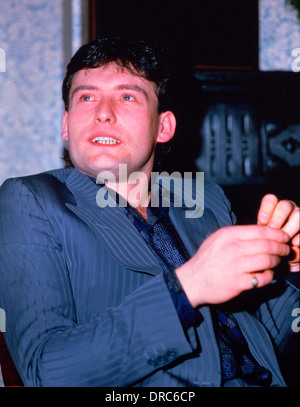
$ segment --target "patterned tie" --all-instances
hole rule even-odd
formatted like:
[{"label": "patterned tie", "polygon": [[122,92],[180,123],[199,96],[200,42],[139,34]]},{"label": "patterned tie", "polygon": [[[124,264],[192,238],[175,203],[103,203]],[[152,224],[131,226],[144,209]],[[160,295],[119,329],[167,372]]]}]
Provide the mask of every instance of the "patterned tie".
[{"label": "patterned tie", "polygon": [[166,225],[164,222],[157,221],[153,227],[149,235],[151,243],[152,243],[160,257],[162,262],[170,269],[175,269],[179,267],[185,263],[188,257],[188,255],[185,251],[178,238],[176,232],[170,233],[170,224]]}]

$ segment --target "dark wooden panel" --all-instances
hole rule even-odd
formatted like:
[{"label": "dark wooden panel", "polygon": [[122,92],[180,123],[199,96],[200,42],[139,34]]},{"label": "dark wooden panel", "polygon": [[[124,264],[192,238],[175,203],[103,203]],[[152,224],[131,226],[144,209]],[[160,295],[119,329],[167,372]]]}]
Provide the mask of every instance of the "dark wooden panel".
[{"label": "dark wooden panel", "polygon": [[258,0],[247,0],[241,5],[241,0],[191,0],[185,1],[163,0],[112,0],[90,0],[90,24],[92,37],[120,34],[134,36],[140,38],[148,38],[155,39],[177,48],[179,53],[185,56],[193,65],[242,66],[257,68],[258,64]]}]

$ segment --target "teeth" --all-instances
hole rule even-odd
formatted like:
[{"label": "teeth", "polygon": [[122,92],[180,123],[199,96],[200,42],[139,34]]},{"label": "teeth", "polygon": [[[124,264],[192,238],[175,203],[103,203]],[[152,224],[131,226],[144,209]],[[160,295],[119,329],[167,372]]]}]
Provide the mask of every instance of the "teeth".
[{"label": "teeth", "polygon": [[96,137],[92,140],[91,141],[93,142],[97,142],[101,144],[116,144],[121,142],[110,137]]}]

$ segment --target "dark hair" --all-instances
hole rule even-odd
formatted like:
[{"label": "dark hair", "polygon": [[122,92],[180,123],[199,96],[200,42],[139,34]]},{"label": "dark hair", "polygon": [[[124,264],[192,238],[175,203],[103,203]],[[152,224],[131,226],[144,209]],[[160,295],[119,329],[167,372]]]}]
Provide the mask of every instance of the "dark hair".
[{"label": "dark hair", "polygon": [[63,82],[62,93],[65,106],[65,110],[68,110],[69,104],[69,93],[74,75],[81,69],[88,69],[95,68],[106,65],[113,62],[126,69],[145,78],[146,79],[155,83],[157,87],[156,92],[158,99],[158,109],[159,113],[166,111],[171,109],[171,100],[169,87],[171,82],[172,72],[171,53],[168,53],[168,49],[162,47],[157,44],[133,39],[122,38],[115,36],[112,37],[94,40],[83,46],[77,51],[68,64],[65,78]]}]

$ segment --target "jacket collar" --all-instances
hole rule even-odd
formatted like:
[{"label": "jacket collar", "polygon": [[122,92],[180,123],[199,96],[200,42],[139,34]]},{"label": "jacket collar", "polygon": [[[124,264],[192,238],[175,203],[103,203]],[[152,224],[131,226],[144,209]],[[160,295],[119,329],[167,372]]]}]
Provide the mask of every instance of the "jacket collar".
[{"label": "jacket collar", "polygon": [[[66,185],[75,198],[76,204],[66,203],[66,206],[89,226],[101,240],[106,247],[108,252],[111,252],[117,261],[129,269],[155,275],[159,274],[161,270],[160,266],[150,250],[136,229],[131,223],[124,212],[119,207],[108,207],[100,208],[97,204],[96,200],[99,187],[94,181],[87,176],[74,169],[70,174],[66,180]],[[126,244],[122,244],[125,240]]]},{"label": "jacket collar", "polygon": [[92,208],[97,205],[96,202],[96,196],[99,188],[97,184],[90,178],[86,175],[80,172],[74,168],[70,173],[65,182],[67,187],[72,193],[75,199],[77,207],[88,208]]}]

